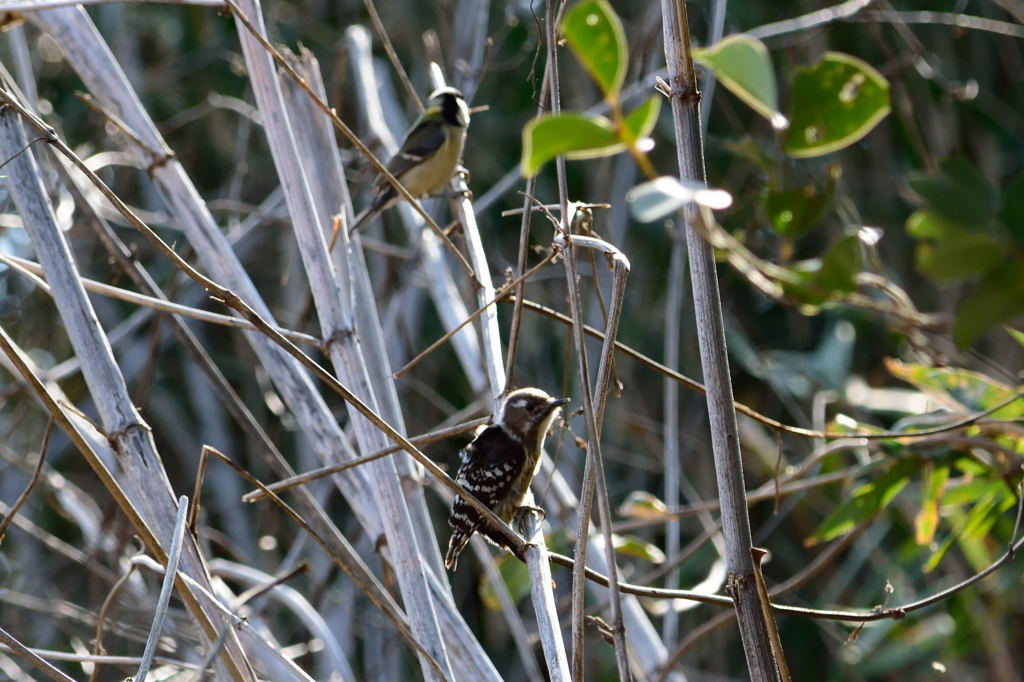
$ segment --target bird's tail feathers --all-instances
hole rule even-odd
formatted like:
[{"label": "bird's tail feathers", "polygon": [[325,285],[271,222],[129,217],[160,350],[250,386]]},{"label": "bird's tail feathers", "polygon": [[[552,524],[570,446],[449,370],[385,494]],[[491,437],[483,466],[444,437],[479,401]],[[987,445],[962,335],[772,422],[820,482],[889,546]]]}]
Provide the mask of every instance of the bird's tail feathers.
[{"label": "bird's tail feathers", "polygon": [[472,533],[464,533],[454,529],[450,538],[444,562],[446,568],[450,571],[455,571],[459,556],[470,540]]}]

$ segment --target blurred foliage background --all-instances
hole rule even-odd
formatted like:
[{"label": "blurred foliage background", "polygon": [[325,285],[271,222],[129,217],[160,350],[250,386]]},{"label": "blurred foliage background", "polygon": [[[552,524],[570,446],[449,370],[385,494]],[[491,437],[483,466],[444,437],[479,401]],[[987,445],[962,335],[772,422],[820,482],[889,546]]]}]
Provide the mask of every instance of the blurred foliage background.
[{"label": "blurred foliage background", "polygon": [[[715,12],[724,12],[724,35],[748,32],[764,40],[778,82],[780,110],[787,114],[795,76],[830,50],[850,54],[873,66],[888,82],[891,112],[857,143],[821,157],[794,158],[783,151],[784,133],[702,72],[708,183],[732,193],[733,207],[716,214],[721,226],[762,259],[787,268],[822,256],[851,229],[872,228],[857,246],[856,270],[874,273],[930,316],[916,325],[822,295],[770,300],[726,263],[719,268],[736,399],[774,419],[799,426],[912,431],[992,407],[1019,390],[1024,304],[1024,15],[1014,2],[876,3],[843,20],[773,34],[774,24],[823,7],[822,3],[688,3],[694,45],[707,45]],[[999,422],[920,441],[888,440],[821,457],[809,473],[849,472],[845,480],[751,506],[754,541],[772,552],[765,573],[770,585],[786,580],[855,526],[857,535],[820,573],[781,601],[805,606],[862,608],[910,602],[962,580],[997,560],[1012,539],[1024,440],[1021,401],[989,417]],[[318,329],[270,155],[255,111],[233,22],[211,7],[124,3],[88,9],[154,119],[238,250],[281,325],[312,333]],[[782,640],[795,679],[924,680],[944,673],[965,680],[1019,680],[1024,669],[1020,559],[977,584],[907,618],[864,626],[779,616]],[[128,529],[66,439],[56,433],[47,458],[48,481],[24,512],[49,536],[78,547],[82,535],[52,500],[57,475],[99,510],[114,545],[86,547],[93,570],[13,529],[3,547],[0,622],[55,650],[92,637],[88,621],[73,609],[96,610],[108,589],[100,571],[116,571]],[[536,112],[543,53],[542,3],[492,3],[486,61],[472,104],[489,108],[474,115],[464,159],[493,276],[500,282],[517,262],[520,219],[501,212],[522,207],[521,130]],[[246,460],[246,442],[156,317],[129,304],[93,297],[138,405],[152,427],[176,489],[190,491],[202,443],[230,452],[262,479],[269,474],[259,459]],[[569,198],[612,206],[595,212],[594,231],[623,250],[632,264],[619,340],[658,361],[666,357],[666,327],[681,321],[680,372],[699,379],[700,363],[690,305],[667,312],[671,249],[682,225],[631,221],[624,195],[643,179],[628,154],[568,163]],[[25,24],[39,111],[164,238],[191,253],[144,175],[120,154],[119,134],[76,96],[82,85],[52,38]],[[610,402],[602,444],[613,508],[640,490],[665,499],[663,378],[621,354],[615,370],[622,389]],[[418,290],[429,273],[416,268],[416,250],[389,216],[365,242],[395,369],[443,333],[443,326]],[[362,2],[266,2],[263,8],[274,42],[309,48],[320,61],[332,107],[362,132],[343,33],[351,24],[370,25]],[[0,270],[0,322],[89,414],[87,389],[68,363],[72,354],[49,299],[21,274]],[[293,546],[294,531],[280,515],[237,505],[241,482],[219,474],[209,494],[205,542],[273,573]],[[378,0],[375,7],[418,93],[427,94],[430,59],[456,74],[450,55],[460,3]],[[395,644],[383,623],[331,569],[320,567],[307,579],[371,680],[417,675],[407,661],[380,655]],[[409,433],[428,432],[471,404],[482,415],[489,396],[475,395],[447,345],[398,381]],[[235,332],[199,326],[203,342],[281,447],[304,469],[303,441],[250,351]],[[527,311],[517,363],[521,383],[578,396],[568,327]],[[0,408],[3,501],[14,500],[26,480],[24,457],[38,450],[46,417],[4,372]],[[631,54],[624,103],[629,109],[654,92],[654,74],[664,67],[658,2],[618,3]],[[717,496],[703,396],[684,391],[680,411],[681,505]],[[748,490],[802,463],[820,444],[740,420]],[[526,679],[471,560],[452,579],[463,612],[507,679]],[[744,679],[738,634],[731,624],[697,643],[680,663],[694,679]],[[628,506],[618,528],[635,539],[620,555],[625,580],[642,583],[665,559],[667,521],[631,526]],[[70,198],[54,186],[54,200],[64,207],[76,260],[85,277],[124,285],[90,232],[73,224]],[[118,229],[172,298],[218,311],[122,222]],[[562,109],[581,112],[601,103],[601,94],[565,48],[561,53]],[[557,466],[574,486],[581,479],[583,456],[571,437],[586,434],[578,414],[549,443]],[[666,106],[653,133],[650,159],[661,175],[677,173],[671,116]],[[529,282],[527,297],[566,313],[564,274],[549,267]],[[707,541],[670,574],[680,587],[705,581],[720,555]],[[372,171],[341,139],[356,207],[363,205]],[[4,197],[0,251],[33,257]],[[593,281],[607,287],[607,270],[598,259],[584,266],[589,322],[603,327]],[[614,653],[593,633],[591,679],[614,679]],[[667,649],[718,612],[702,606],[682,613]],[[686,516],[679,522],[679,547],[701,536],[714,519]],[[535,197],[550,204],[558,199],[552,166],[538,176]],[[553,546],[563,552],[576,519],[550,518]],[[452,470],[461,441],[446,441],[425,450]],[[341,528],[360,534],[337,495],[328,500]],[[547,246],[552,234],[544,218],[535,218],[531,244]],[[125,606],[123,638],[149,621]],[[522,599],[524,576],[502,561],[513,594]],[[440,538],[447,538],[444,502],[430,497]],[[410,121],[416,110],[398,87],[389,93]],[[570,573],[559,568],[554,577],[566,599]],[[375,43],[381,77],[393,81],[390,67]],[[15,57],[0,34],[2,60],[9,69]],[[501,305],[500,320],[506,332],[512,306]]]}]

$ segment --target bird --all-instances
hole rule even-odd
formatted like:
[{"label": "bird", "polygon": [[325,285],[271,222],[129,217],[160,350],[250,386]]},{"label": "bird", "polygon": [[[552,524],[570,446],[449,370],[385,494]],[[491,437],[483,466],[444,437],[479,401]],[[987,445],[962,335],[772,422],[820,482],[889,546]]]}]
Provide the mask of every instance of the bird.
[{"label": "bird", "polygon": [[[398,151],[387,163],[386,168],[408,191],[414,198],[439,192],[448,184],[461,158],[469,122],[469,111],[461,91],[451,87],[442,87],[431,93],[426,108],[409,129]],[[374,181],[372,202],[354,218],[350,234],[359,230],[401,198],[394,186],[381,175]]]},{"label": "bird", "polygon": [[[492,424],[484,429],[460,453],[461,463],[455,481],[506,522],[510,523],[518,509],[524,506],[531,482],[537,471],[546,435],[560,408],[569,402],[569,398],[553,398],[539,388],[522,388],[509,393],[502,401]],[[448,570],[455,570],[458,558],[474,533],[478,531],[487,539],[500,546],[505,546],[504,539],[463,496],[457,496],[453,503],[448,523],[452,530],[445,558],[445,565]]]}]

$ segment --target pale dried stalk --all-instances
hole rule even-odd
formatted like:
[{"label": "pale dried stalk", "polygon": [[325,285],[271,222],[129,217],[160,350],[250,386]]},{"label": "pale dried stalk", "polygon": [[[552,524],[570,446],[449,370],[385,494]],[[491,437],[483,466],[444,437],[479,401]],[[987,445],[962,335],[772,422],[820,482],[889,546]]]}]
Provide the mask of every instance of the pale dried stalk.
[{"label": "pale dried stalk", "polygon": [[[376,301],[362,249],[344,242],[330,254],[339,279],[349,294],[347,306],[353,311],[359,351],[382,416],[400,432],[407,433],[377,311]],[[310,169],[310,185],[319,216],[335,216],[339,210],[346,219],[344,224],[351,224],[353,212],[338,148],[335,143],[331,122],[304,91],[293,80],[282,75],[282,80],[290,105],[289,109],[300,150]],[[404,452],[393,458],[403,487],[410,515],[420,542],[420,553],[443,583],[447,581],[431,519],[427,510],[422,483],[423,469]],[[300,58],[291,60],[305,76],[310,87],[323,101],[326,96],[318,63],[308,50],[303,49]],[[320,220],[324,241],[329,241],[330,221]]]},{"label": "pale dried stalk", "polygon": [[[268,308],[180,163],[172,157],[156,127],[89,18],[81,8],[67,8],[29,14],[28,18],[53,36],[94,97],[126,123],[145,146],[131,148],[145,166],[153,165],[151,176],[175,220],[193,246],[201,263],[214,279],[237,294],[264,320],[274,322]],[[315,451],[327,462],[356,457],[330,410],[307,373],[287,353],[264,334],[248,332],[246,338]],[[367,532],[379,534],[381,530],[378,509],[369,493],[370,487],[365,472],[358,469],[333,478]]]},{"label": "pale dried stalk", "polygon": [[[236,15],[236,22],[257,104],[262,114],[271,152],[281,179],[303,261],[311,288],[328,354],[338,376],[371,410],[378,411],[377,402],[355,333],[350,283],[339,281],[329,259],[325,237],[332,213],[317,214],[304,167],[272,57]],[[367,465],[371,484],[381,506],[381,518],[407,614],[416,637],[441,667],[442,677],[451,679],[453,674],[435,611],[434,600],[427,585],[426,572],[409,510],[403,495],[394,458],[375,460]],[[387,438],[361,415],[353,406],[348,405],[349,416],[362,452],[367,454],[388,445]],[[259,33],[266,36],[262,15],[255,0],[239,0],[239,6]],[[424,657],[420,657],[421,669],[426,679],[436,679],[436,672]]]},{"label": "pale dried stalk", "polygon": [[[682,210],[687,226],[687,239],[701,359],[705,383],[717,482],[722,508],[722,522],[729,576],[729,590],[736,604],[737,616],[750,675],[757,682],[783,679],[784,661],[775,661],[770,633],[774,616],[763,609],[756,582],[739,444],[715,263],[710,245],[700,238],[693,226],[700,218],[696,204],[689,204]],[[699,111],[699,100],[693,68],[684,0],[662,0],[664,39],[680,176],[683,181],[705,184],[705,177]]]},{"label": "pale dried stalk", "polygon": [[[54,35],[94,95],[121,118],[146,145],[146,149],[137,149],[147,165],[156,162],[151,175],[164,195],[177,222],[185,231],[207,269],[256,308],[264,320],[269,318],[269,312],[178,162],[164,155],[155,157],[149,149],[165,149],[162,139],[86,15],[74,10],[52,10],[31,17]],[[262,364],[266,367],[281,395],[318,453],[328,460],[355,459],[329,410],[305,371],[264,333],[247,335]],[[369,535],[378,536],[381,531],[378,507],[374,501],[362,467],[334,477]],[[469,670],[475,670],[482,679],[494,679],[496,674],[463,624],[451,605],[445,617],[449,636],[462,639],[456,645],[466,656],[462,664]],[[446,592],[435,578],[429,587],[437,599]]]},{"label": "pale dried stalk", "polygon": [[[609,574],[611,623],[620,680],[631,679],[613,544],[610,531],[611,519],[605,484],[600,443],[600,431],[590,381],[578,274],[571,230],[564,157],[560,155],[556,160],[560,208],[559,227],[565,246],[563,253],[568,296],[573,324],[572,332],[577,360],[577,368],[587,432],[586,462],[580,500],[575,548],[576,565],[573,570],[572,603],[572,671],[574,679],[582,680],[584,668],[584,599],[587,544],[591,519],[593,494],[599,481],[599,516],[604,534],[603,548]],[[554,10],[555,0],[546,2],[547,53],[551,111],[555,115],[560,114],[560,94],[556,27],[558,23]]]},{"label": "pale dried stalk", "polygon": [[[41,263],[55,292],[54,299],[71,342],[82,363],[83,372],[107,434],[119,456],[121,471],[116,474],[151,531],[154,544],[149,550],[162,560],[166,559],[173,535],[175,510],[171,487],[154,444],[151,432],[135,408],[102,329],[81,284],[68,247],[47,199],[40,172],[17,115],[9,108],[0,112],[0,156],[11,159],[5,167],[11,193]],[[224,673],[241,680],[254,679],[236,636],[231,636],[220,660]],[[217,620],[210,611],[210,604],[179,584],[180,594],[208,639],[213,636]],[[209,583],[198,549],[190,539],[183,561],[183,571],[205,586]]]},{"label": "pale dried stalk", "polygon": [[[174,315],[227,327],[249,330],[255,330],[254,326],[247,320],[208,311],[120,288],[87,278],[80,277],[83,287],[88,291]],[[0,253],[0,261],[15,270],[44,277],[43,267],[37,263],[15,256]],[[296,344],[320,346],[320,340],[310,335],[278,327],[277,331]],[[42,279],[39,284],[49,291],[49,286]]]},{"label": "pale dried stalk", "polygon": [[[403,204],[397,208],[410,243],[416,245],[425,271],[431,274],[426,279],[428,289],[438,315],[447,331],[455,330],[467,316],[468,311],[459,294],[459,290],[438,238],[431,230],[427,229],[419,215]],[[357,99],[363,110],[363,117],[367,127],[379,141],[390,156],[398,150],[398,141],[385,122],[389,118],[384,112],[380,94],[382,87],[375,76],[368,32],[363,27],[353,26],[346,30],[346,44],[351,61]],[[453,348],[470,385],[477,392],[482,392],[487,386],[486,376],[481,369],[480,343],[474,328],[469,327],[458,331],[452,340]]]},{"label": "pale dried stalk", "polygon": [[[339,642],[324,619],[302,594],[293,588],[286,585],[276,585],[268,592],[268,597],[283,605],[304,625],[311,635],[321,640],[325,646],[317,660],[329,662],[329,665],[319,664],[317,679],[329,679],[341,682],[354,682],[358,679],[355,675]],[[252,567],[221,559],[214,559],[208,564],[212,575],[222,576],[251,585],[270,584],[275,580],[274,576],[267,574]]]},{"label": "pale dried stalk", "polygon": [[[483,340],[483,359],[491,389],[492,409],[496,409],[501,395],[507,388],[501,349],[496,307],[489,305],[494,297],[494,288],[472,205],[465,193],[468,189],[462,177],[454,179],[453,187],[463,193],[463,199],[455,203],[470,252],[470,258],[476,271],[479,284],[477,295],[480,307],[488,305],[481,320]],[[552,588],[552,583],[546,547],[539,521],[532,518],[527,527],[530,535],[521,555],[525,558],[530,573],[532,601],[548,673],[552,680],[568,680],[568,665]],[[443,86],[442,77],[438,69],[431,69],[435,87]]]},{"label": "pale dried stalk", "polygon": [[531,597],[538,620],[538,628],[549,676],[552,682],[568,682],[572,679],[551,586],[552,582],[550,560],[543,534],[541,519],[531,511],[527,510],[517,518],[517,528],[529,544],[525,557],[531,578]]}]

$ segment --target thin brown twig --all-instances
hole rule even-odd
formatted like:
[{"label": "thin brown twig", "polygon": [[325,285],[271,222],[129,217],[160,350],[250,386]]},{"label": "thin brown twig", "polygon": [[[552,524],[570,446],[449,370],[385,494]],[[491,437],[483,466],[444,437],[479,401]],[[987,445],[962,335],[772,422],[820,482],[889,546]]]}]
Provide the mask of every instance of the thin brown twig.
[{"label": "thin brown twig", "polygon": [[381,177],[394,187],[397,193],[412,206],[460,264],[472,282],[478,283],[475,272],[464,256],[420,203],[387,168],[379,159],[338,116],[334,108],[330,106],[312,89],[307,80],[300,75],[295,70],[274,46],[267,41],[233,0],[225,0],[226,4],[237,18],[272,57],[275,61],[331,120],[335,127],[369,160]]},{"label": "thin brown twig", "polygon": [[551,248],[546,256],[538,263],[515,280],[501,287],[495,294],[493,298],[484,305],[478,308],[458,325],[450,330],[419,353],[393,374],[394,378],[399,378],[406,373],[428,355],[481,315],[491,306],[502,300],[510,291],[523,283],[552,261],[558,253],[557,249]]},{"label": "thin brown twig", "polygon": [[[302,562],[269,581],[263,584],[255,585],[244,592],[233,600],[232,611],[237,614],[253,600],[298,575],[308,571],[308,563]],[[199,664],[196,678],[197,682],[201,682],[205,677],[206,671],[226,639],[231,630],[235,625],[234,621],[228,620],[221,625],[221,630],[214,643],[206,653],[204,660]]]},{"label": "thin brown twig", "polygon": [[[880,431],[876,432],[850,432],[821,431],[788,425],[766,416],[740,402],[733,402],[738,412],[773,429],[797,436],[816,439],[861,438],[871,440],[883,440],[898,439],[903,443],[911,440],[971,426],[1019,399],[1024,398],[1024,392],[1019,392],[988,408],[974,413],[962,419],[940,426],[909,432]],[[615,345],[617,350],[658,372],[675,380],[694,391],[703,394],[707,389],[701,383],[665,366],[622,342],[616,340]],[[523,300],[523,307],[572,327],[573,322],[571,318],[550,308],[529,300]],[[587,335],[603,340],[606,336],[600,331],[585,324],[584,330]]]},{"label": "thin brown twig", "polygon": [[373,0],[364,0],[364,3],[378,37],[394,70],[410,98],[420,112],[424,111],[423,105],[396,52],[384,26]]},{"label": "thin brown twig", "polygon": [[[105,628],[106,615],[120,591],[136,570],[137,565],[130,561],[128,570],[121,576],[117,580],[111,588],[104,600],[97,614],[97,620],[93,643],[94,653],[100,656],[105,655],[105,650],[102,644],[102,639]],[[93,682],[99,679],[100,661],[94,665],[88,681]]]},{"label": "thin brown twig", "polygon": [[107,122],[114,126],[117,130],[128,138],[138,147],[146,152],[155,159],[165,158],[173,153],[168,150],[155,150],[150,147],[116,114],[105,107],[89,94],[81,91],[75,91],[76,97]]},{"label": "thin brown twig", "polygon": [[[849,609],[815,609],[772,603],[773,612],[799,616],[812,619],[831,620],[850,622],[869,622],[888,619],[900,620],[909,613],[929,606],[967,588],[997,570],[1011,559],[1024,543],[1024,538],[1020,538],[1007,552],[985,569],[950,587],[921,599],[894,607],[876,608],[869,611],[860,611]],[[672,590],[619,582],[619,588],[623,593],[659,599],[683,599],[721,606],[732,607],[734,603],[730,597],[722,595],[711,595],[685,590]],[[586,578],[603,586],[608,586],[608,577],[598,572],[586,567]],[[552,552],[550,556],[553,562],[571,569],[575,563],[571,558]]]},{"label": "thin brown twig", "polygon": [[[400,451],[400,446],[394,445],[347,462],[321,467],[295,475],[272,484],[267,485],[267,489],[277,493],[299,485],[304,485],[329,475],[343,471]],[[417,446],[425,445],[465,433],[489,422],[490,417],[484,417],[409,438],[410,442]],[[266,496],[260,488],[249,492],[242,496],[242,501],[249,503],[264,499]]]},{"label": "thin brown twig", "polygon": [[[611,514],[605,482],[600,438],[601,434],[600,417],[595,409],[595,398],[590,383],[590,375],[583,329],[583,314],[576,256],[570,220],[565,158],[560,155],[555,159],[560,210],[558,232],[564,242],[563,247],[567,294],[573,320],[572,335],[588,440],[585,452],[584,476],[579,497],[577,535],[574,552],[581,564],[573,569],[572,602],[572,672],[574,679],[582,680],[584,673],[584,569],[594,493],[597,497],[598,514],[610,579],[609,584],[611,626],[620,681],[631,680],[631,675],[617,575],[616,557],[611,535]],[[547,54],[551,112],[557,116],[561,110],[557,42],[557,29],[567,3],[547,0],[545,11]],[[603,405],[603,397],[598,395],[598,401]],[[556,2],[559,10],[556,17]]]},{"label": "thin brown twig", "polygon": [[38,459],[33,473],[28,484],[12,506],[9,513],[0,524],[0,544],[1,546],[7,531],[20,509],[25,503],[40,479],[41,474],[45,460],[45,454],[55,426],[54,418],[50,416],[47,421]]},{"label": "thin brown twig", "polygon": [[22,657],[38,670],[51,679],[57,682],[75,682],[74,679],[66,675],[51,664],[40,657],[5,630],[0,627],[0,642],[10,647],[11,651]]},{"label": "thin brown twig", "polygon": [[[191,307],[160,298],[127,290],[80,276],[79,280],[87,290],[105,296],[137,305],[148,307],[156,311],[182,317],[187,317],[212,324],[248,330],[255,330],[254,326],[247,320]],[[22,273],[41,277],[36,282],[45,283],[43,269],[38,263],[7,254],[0,254],[0,263],[5,264]],[[318,338],[311,335],[282,327],[277,327],[281,333],[294,342],[312,346],[322,350],[322,342]],[[44,290],[49,291],[48,284]]]},{"label": "thin brown twig", "polygon": [[269,499],[322,547],[335,563],[352,578],[360,589],[375,606],[392,622],[400,636],[419,654],[425,657],[443,680],[444,676],[439,665],[413,635],[396,604],[391,599],[389,594],[364,565],[360,567],[366,570],[360,572],[350,571],[350,566],[338,556],[337,552],[326,539],[319,534],[305,519],[281,498],[265,486],[254,476],[217,449],[207,445],[202,450],[201,461],[213,456],[222,462],[251,484],[262,490]]},{"label": "thin brown twig", "polygon": [[[125,204],[67,145],[54,130],[26,108],[7,90],[0,88],[0,99],[4,101],[28,122],[46,135],[50,145],[82,171],[86,176],[127,220],[165,255],[179,269],[209,292],[212,298],[228,306],[253,323],[257,330],[296,359],[315,376],[341,397],[387,437],[408,453],[443,485],[463,497],[477,511],[482,514],[517,555],[522,554],[523,540],[505,522],[475,496],[460,486],[442,469],[321,365],[304,353],[266,321],[234,292],[202,274],[180,256]],[[49,397],[41,383],[25,368],[34,388],[38,383],[40,395]],[[74,431],[62,412],[55,412],[63,426],[67,423],[66,431]],[[18,366],[20,358],[11,350],[12,361]],[[0,337],[7,346],[7,340],[0,327]],[[116,488],[116,481],[111,480],[110,485]],[[157,547],[151,551],[159,552],[161,548]]]},{"label": "thin brown twig", "polygon": [[1,169],[27,151],[37,142],[46,141],[46,136],[39,136],[29,141],[15,153],[8,158],[0,162],[0,169]]}]

